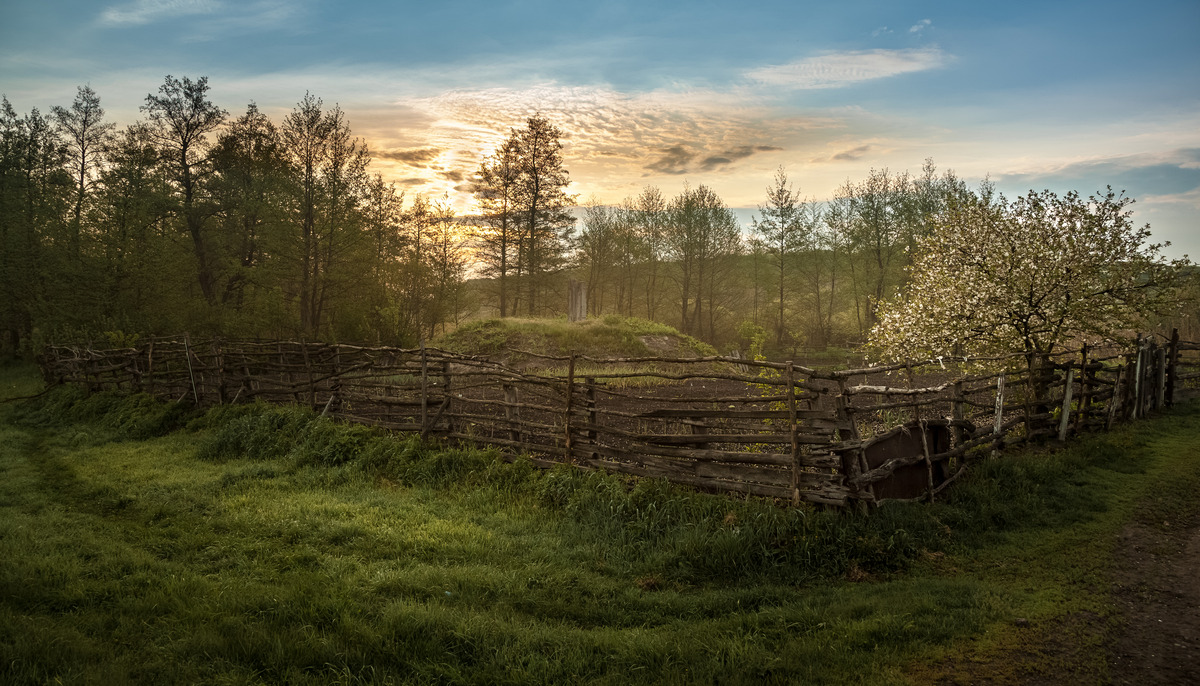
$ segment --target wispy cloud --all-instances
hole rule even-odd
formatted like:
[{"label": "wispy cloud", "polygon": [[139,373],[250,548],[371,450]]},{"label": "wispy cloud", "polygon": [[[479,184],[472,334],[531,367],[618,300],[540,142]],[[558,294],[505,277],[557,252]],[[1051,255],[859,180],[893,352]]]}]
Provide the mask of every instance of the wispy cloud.
[{"label": "wispy cloud", "polygon": [[259,33],[268,30],[286,27],[307,10],[306,0],[250,0],[234,4],[223,0],[135,0],[128,3],[110,6],[103,10],[96,21],[100,26],[110,28],[133,28],[185,17],[189,20],[179,25],[176,35],[184,42],[204,42],[252,32]]},{"label": "wispy cloud", "polygon": [[222,9],[222,3],[217,0],[135,0],[134,2],[108,7],[100,14],[100,24],[114,27],[143,25],[169,18],[184,16],[214,14]]},{"label": "wispy cloud", "polygon": [[441,154],[441,149],[430,147],[423,148],[388,150],[374,152],[375,157],[401,162],[413,167],[424,168]]},{"label": "wispy cloud", "polygon": [[915,49],[853,51],[830,53],[786,64],[769,66],[749,71],[746,76],[755,81],[769,85],[797,89],[821,89],[838,88],[865,81],[939,68],[949,61],[950,57],[936,47]]},{"label": "wispy cloud", "polygon": [[914,25],[909,28],[909,33],[914,34],[919,34],[923,33],[925,29],[929,28],[932,24],[931,19],[922,19]]}]

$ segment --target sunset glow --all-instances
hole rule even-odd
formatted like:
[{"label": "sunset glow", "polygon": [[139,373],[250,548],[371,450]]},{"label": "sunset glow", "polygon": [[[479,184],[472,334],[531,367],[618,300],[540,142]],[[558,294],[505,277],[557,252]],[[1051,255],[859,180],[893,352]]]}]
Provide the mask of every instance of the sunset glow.
[{"label": "sunset glow", "polygon": [[569,9],[550,3],[471,3],[429,7],[369,3],[337,8],[314,2],[133,0],[102,5],[81,2],[9,3],[0,12],[0,89],[20,111],[69,102],[77,85],[90,84],[118,124],[138,119],[138,107],[166,74],[209,76],[214,100],[236,116],[251,100],[278,121],[308,92],[341,106],[355,134],[368,141],[376,169],[411,194],[449,198],[458,211],[471,211],[467,180],[510,128],[539,111],[566,133],[564,154],[576,194],[615,203],[652,183],[672,193],[685,182],[711,184],[744,218],[757,206],[773,170],[783,165],[806,196],[824,200],[847,179],[861,179],[871,168],[918,169],[926,157],[973,183],[988,175],[1008,195],[1039,188],[1090,193],[1111,185],[1137,198],[1136,215],[1179,252],[1200,253],[1195,221],[1200,202],[1200,51],[1192,33],[1200,26],[1200,7],[1191,2],[1152,2],[1130,17],[1123,4],[1055,3],[1053,10],[1008,5],[989,10],[967,9],[959,3],[915,3],[907,6],[811,7],[761,2],[752,8],[610,2]]}]

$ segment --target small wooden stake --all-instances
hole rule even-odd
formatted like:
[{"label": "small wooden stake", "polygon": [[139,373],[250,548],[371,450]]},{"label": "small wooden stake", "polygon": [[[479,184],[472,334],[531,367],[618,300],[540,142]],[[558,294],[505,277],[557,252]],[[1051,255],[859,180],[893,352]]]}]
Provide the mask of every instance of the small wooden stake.
[{"label": "small wooden stake", "polygon": [[995,402],[995,413],[993,434],[995,438],[993,444],[992,457],[997,457],[999,453],[1001,441],[1001,430],[1005,397],[1005,388],[1006,374],[1002,373],[997,380],[997,386]]},{"label": "small wooden stake", "polygon": [[1071,405],[1074,376],[1074,367],[1068,367],[1068,371],[1064,388],[1064,394],[1061,412],[1060,423],[1058,433],[1058,439],[1061,443],[1066,440],[1067,433],[1070,422]]}]

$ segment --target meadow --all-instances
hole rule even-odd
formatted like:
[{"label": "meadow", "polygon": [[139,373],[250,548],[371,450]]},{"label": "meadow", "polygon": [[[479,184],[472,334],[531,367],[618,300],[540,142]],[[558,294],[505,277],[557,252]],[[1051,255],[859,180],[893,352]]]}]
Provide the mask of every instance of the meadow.
[{"label": "meadow", "polygon": [[[666,484],[559,468],[544,471],[491,450],[445,447],[323,419],[306,410],[258,405],[224,406],[201,412],[183,404],[58,388],[40,397],[0,405],[0,681],[17,684],[274,683],[926,683],[964,663],[989,664],[999,675],[1068,673],[1088,682],[1106,680],[1111,635],[1122,619],[1112,603],[1109,575],[1120,532],[1130,523],[1178,529],[1200,516],[1199,408],[1194,403],[1060,450],[1040,449],[981,463],[938,504],[888,504],[868,516],[697,493]],[[34,367],[0,366],[0,400],[41,391]]]}]

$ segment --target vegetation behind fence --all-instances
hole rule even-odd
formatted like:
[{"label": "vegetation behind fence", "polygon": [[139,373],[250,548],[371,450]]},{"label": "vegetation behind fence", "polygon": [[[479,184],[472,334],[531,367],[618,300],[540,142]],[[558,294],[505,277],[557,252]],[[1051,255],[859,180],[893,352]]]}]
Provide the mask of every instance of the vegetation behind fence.
[{"label": "vegetation behind fence", "polygon": [[976,460],[1004,447],[1046,438],[1059,439],[1136,418],[1183,397],[1200,373],[1200,344],[1180,342],[1177,333],[1168,341],[1141,338],[1132,352],[1074,350],[1016,371],[972,373],[986,360],[935,360],[905,365],[833,371],[729,357],[669,358],[606,358],[531,355],[538,363],[522,370],[482,358],[430,348],[407,349],[280,341],[270,342],[153,338],[128,348],[97,350],[87,346],[48,347],[41,363],[47,380],[84,385],[90,390],[120,389],[203,406],[256,401],[302,404],[339,419],[444,439],[486,444],[525,454],[542,466],[564,461],[588,468],[666,479],[700,488],[838,506],[908,497],[933,498]]}]

